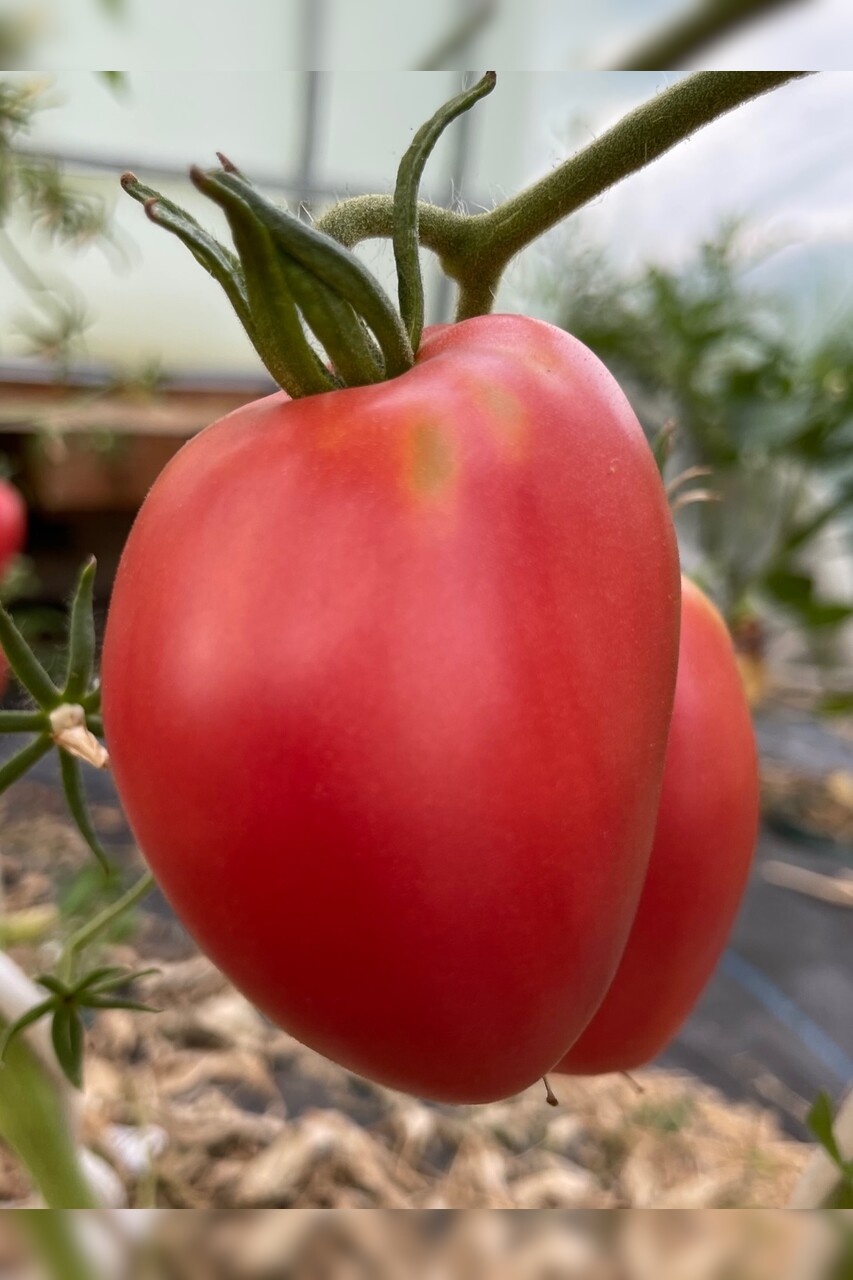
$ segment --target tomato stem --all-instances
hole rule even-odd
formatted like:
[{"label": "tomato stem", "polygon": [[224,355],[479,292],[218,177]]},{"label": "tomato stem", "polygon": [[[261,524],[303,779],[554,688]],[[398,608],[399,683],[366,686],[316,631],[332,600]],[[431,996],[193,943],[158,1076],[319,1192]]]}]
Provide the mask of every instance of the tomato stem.
[{"label": "tomato stem", "polygon": [[[149,219],[176,235],[223,288],[271,376],[293,397],[374,383],[400,375],[412,367],[424,323],[424,301],[419,252],[421,246],[437,252],[444,272],[458,284],[457,320],[490,313],[504,268],[520,250],[629,174],[638,171],[698,129],[741,104],[808,72],[700,72],[686,77],[635,110],[547,176],[487,213],[468,215],[418,202],[418,188],[426,161],[445,128],[495,87],[493,72],[443,106],[417,133],[400,164],[394,196],[363,196],[337,204],[312,227],[266,200],[227,157],[218,152],[221,169],[207,172],[195,167],[190,172],[195,186],[224,210],[238,254],[220,245],[190,215],[128,173],[121,179],[125,191],[143,204]],[[378,282],[350,250],[370,236],[392,238],[397,268],[400,315]],[[51,691],[31,664],[24,682],[42,706],[49,703]],[[317,355],[306,329],[321,343],[329,365]]]},{"label": "tomato stem", "polygon": [[[640,170],[700,128],[747,101],[809,73],[801,71],[776,72],[698,72],[683,79],[645,103],[539,181],[488,213],[465,215],[422,203],[417,206],[420,243],[438,254],[444,270],[460,286],[456,320],[490,312],[504,268],[519,251],[625,177]],[[339,203],[321,218],[316,227],[349,248],[368,237],[394,237],[394,200],[387,196],[363,196]]]}]

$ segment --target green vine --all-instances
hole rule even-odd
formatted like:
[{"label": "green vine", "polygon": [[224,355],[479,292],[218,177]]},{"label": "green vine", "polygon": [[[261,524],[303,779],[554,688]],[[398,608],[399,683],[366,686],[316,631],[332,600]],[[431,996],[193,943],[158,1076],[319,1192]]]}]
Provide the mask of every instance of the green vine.
[{"label": "green vine", "polygon": [[[544,178],[488,213],[467,216],[425,204],[418,205],[420,243],[438,254],[444,271],[459,285],[457,320],[489,312],[504,269],[519,251],[624,178],[641,169],[705,125],[750,100],[809,72],[702,72],[686,77],[632,112]],[[363,196],[339,203],[319,220],[317,227],[350,249],[366,238],[394,236],[394,201],[388,196]]]},{"label": "green vine", "polygon": [[[492,72],[439,109],[415,136],[400,165],[394,197],[368,196],[342,202],[311,227],[265,199],[221,152],[219,170],[190,169],[193,184],[225,211],[237,256],[204,231],[194,218],[128,173],[121,178],[125,191],[143,204],[150,219],[176,235],[224,289],[268,371],[292,397],[369,384],[403,374],[415,360],[425,317],[419,248],[435,250],[447,275],[459,284],[458,320],[489,313],[505,265],[524,247],[625,176],[640,169],[711,120],[805,72],[699,73],[683,80],[637,110],[542,180],[488,213],[470,216],[418,202],[418,189],[426,161],[445,128],[496,86]],[[393,239],[401,315],[396,312],[383,289],[351,251],[362,240],[376,235]],[[318,356],[310,335],[325,349],[326,363]]]}]

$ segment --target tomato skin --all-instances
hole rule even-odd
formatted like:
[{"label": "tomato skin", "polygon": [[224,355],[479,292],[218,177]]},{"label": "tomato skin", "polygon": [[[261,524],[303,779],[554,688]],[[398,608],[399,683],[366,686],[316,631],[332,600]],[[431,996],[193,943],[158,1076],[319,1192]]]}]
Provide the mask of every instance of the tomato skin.
[{"label": "tomato skin", "polygon": [[391,382],[290,401],[281,393],[246,407],[197,435],[163,471],[140,512],[120,563],[107,624],[102,666],[104,720],[116,781],[131,825],[158,881],[197,942],[252,1001],[296,1037],[356,1072],[413,1093],[457,1103],[512,1095],[552,1066],[597,1007],[614,971],[635,911],[651,843],[675,678],[680,591],[677,552],[665,496],[641,429],[616,383],[590,351],[560,330],[521,316],[491,316],[426,331],[415,368]]},{"label": "tomato skin", "polygon": [[[0,578],[4,574],[13,558],[23,550],[26,541],[27,523],[27,511],[24,499],[16,487],[4,479],[0,477]],[[9,670],[8,661],[1,646],[0,649],[0,698],[4,693],[8,683]]]},{"label": "tomato skin", "polygon": [[684,578],[678,675],[657,824],[646,880],[627,946],[612,984],[597,1014],[556,1070],[572,1074],[589,1074],[632,1069],[650,1061],[665,1048],[688,1016],[721,956],[745,888],[757,838],[760,802],[756,744],[751,717],[728,629],[715,607],[697,586]]},{"label": "tomato skin", "polygon": [[0,479],[0,576],[4,573],[13,557],[22,551],[26,540],[27,520],[26,506],[23,498],[17,488],[4,479]]}]

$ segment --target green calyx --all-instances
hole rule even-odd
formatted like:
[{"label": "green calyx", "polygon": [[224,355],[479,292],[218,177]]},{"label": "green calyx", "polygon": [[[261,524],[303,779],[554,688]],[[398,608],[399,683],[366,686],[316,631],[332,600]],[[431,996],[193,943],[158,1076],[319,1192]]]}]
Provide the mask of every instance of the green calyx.
[{"label": "green calyx", "polygon": [[[418,188],[425,163],[446,126],[494,88],[495,76],[491,71],[479,83],[444,105],[416,135],[400,166],[395,193],[394,247],[402,318],[376,279],[347,247],[268,201],[222,153],[217,153],[221,168],[208,171],[193,166],[189,174],[196,188],[220,207],[227,218],[236,254],[221,244],[184,210],[128,173],[120,179],[125,192],[142,204],[151,221],[174,234],[222,287],[260,357],[275,380],[293,398],[349,387],[369,385],[398,376],[413,366],[423,327],[424,309],[418,238]],[[325,351],[326,361],[317,354],[316,343]]]},{"label": "green calyx", "polygon": [[[191,169],[192,183],[225,212],[237,255],[216,241],[194,218],[128,173],[121,178],[124,190],[143,205],[151,221],[176,235],[223,288],[260,357],[275,380],[293,398],[382,381],[406,371],[415,362],[410,342],[387,294],[354,255],[327,236],[306,225],[262,196],[223,155],[219,170]],[[311,337],[325,349],[327,364],[318,355]]]},{"label": "green calyx", "polygon": [[[420,262],[421,246],[436,252],[444,273],[458,285],[457,321],[490,312],[503,271],[516,254],[556,224],[717,117],[808,72],[780,72],[695,72],[656,95],[539,181],[488,212],[469,214],[418,202],[419,185],[426,162],[446,127],[495,88],[493,71],[440,108],[415,135],[400,164],[393,196],[363,196],[340,202],[311,227],[270,202],[221,153],[219,170],[191,169],[193,184],[225,212],[237,254],[218,243],[193,217],[127,172],[122,179],[124,190],[143,205],[150,219],[179,238],[224,290],[267,369],[292,398],[379,382],[405,373],[415,363],[424,323],[424,293]],[[392,239],[398,280],[399,315],[383,289],[352,252],[357,242],[375,236]]]}]

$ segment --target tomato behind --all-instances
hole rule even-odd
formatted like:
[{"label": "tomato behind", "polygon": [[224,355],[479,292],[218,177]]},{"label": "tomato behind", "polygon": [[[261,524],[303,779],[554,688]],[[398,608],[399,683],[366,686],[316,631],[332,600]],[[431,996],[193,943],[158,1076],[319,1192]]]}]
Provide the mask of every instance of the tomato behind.
[{"label": "tomato behind", "polygon": [[4,573],[13,557],[23,550],[26,537],[27,519],[26,506],[23,498],[17,488],[4,479],[0,479],[0,577]]},{"label": "tomato behind", "polygon": [[657,825],[646,881],[628,943],[612,985],[591,1023],[555,1070],[579,1075],[633,1069],[651,1060],[667,1046],[691,1011],[721,956],[744,891],[755,847],[759,817],[759,783],[754,730],[729,633],[721,616],[701,590],[685,578],[682,583],[682,618],[678,676]]},{"label": "tomato behind", "polygon": [[[26,542],[27,520],[27,512],[24,500],[18,489],[6,480],[0,477],[0,578],[4,575],[14,557],[22,551]],[[4,694],[8,683],[9,670],[8,661],[0,645],[0,698]]]},{"label": "tomato behind", "polygon": [[161,474],[139,514],[117,573],[103,652],[103,719],[119,792],[139,844],[177,913],[201,946],[249,998],[296,1037],[356,1072],[408,1091],[457,1103],[511,1095],[550,1068],[591,1017],[611,980],[636,909],[653,833],[675,677],[679,608],[677,549],[663,488],[640,426],[615,381],[590,351],[558,329],[520,316],[490,316],[426,332],[415,368],[390,382],[289,401],[282,392],[240,410],[192,440]]}]

